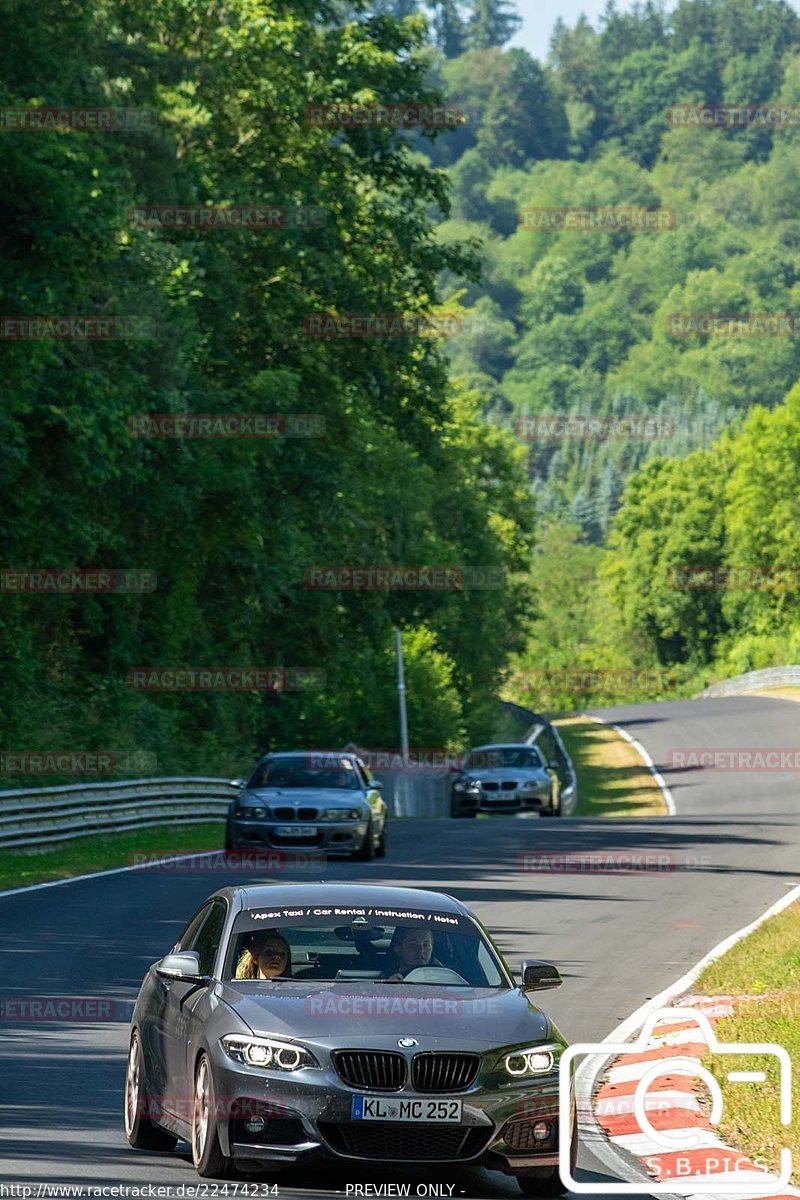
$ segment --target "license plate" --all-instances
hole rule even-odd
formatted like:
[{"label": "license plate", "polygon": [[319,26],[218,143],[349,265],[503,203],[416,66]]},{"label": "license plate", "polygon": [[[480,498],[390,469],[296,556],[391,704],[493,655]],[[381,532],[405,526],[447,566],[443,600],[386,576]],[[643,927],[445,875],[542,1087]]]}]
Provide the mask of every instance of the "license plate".
[{"label": "license plate", "polygon": [[354,1096],[352,1103],[352,1119],[405,1122],[458,1123],[462,1120],[462,1101],[453,1099],[438,1100],[415,1098],[392,1099],[361,1096]]},{"label": "license plate", "polygon": [[297,838],[311,838],[316,837],[318,832],[317,827],[304,825],[283,825],[278,827],[277,832],[279,836]]}]

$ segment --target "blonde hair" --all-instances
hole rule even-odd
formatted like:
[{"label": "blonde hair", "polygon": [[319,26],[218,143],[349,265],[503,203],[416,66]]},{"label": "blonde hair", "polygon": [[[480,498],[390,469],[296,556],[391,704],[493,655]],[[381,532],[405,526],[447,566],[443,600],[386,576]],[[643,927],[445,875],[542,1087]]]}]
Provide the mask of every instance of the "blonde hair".
[{"label": "blonde hair", "polygon": [[244,949],[238,960],[234,978],[238,980],[254,979],[258,977],[258,966],[257,959],[250,949]]},{"label": "blonde hair", "polygon": [[[245,948],[241,953],[237,962],[234,978],[238,980],[250,980],[259,978],[258,955],[261,951]],[[289,944],[282,934],[276,931],[266,931],[260,941],[262,949],[268,940],[280,941],[286,949],[287,960],[283,975],[290,975],[292,970],[291,951]]]}]

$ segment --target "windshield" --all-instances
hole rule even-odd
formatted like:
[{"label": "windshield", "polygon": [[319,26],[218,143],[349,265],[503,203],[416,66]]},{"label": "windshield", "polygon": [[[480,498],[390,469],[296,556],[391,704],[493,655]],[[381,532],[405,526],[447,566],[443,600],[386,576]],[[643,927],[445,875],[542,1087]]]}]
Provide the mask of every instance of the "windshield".
[{"label": "windshield", "polygon": [[543,766],[539,752],[533,747],[503,747],[487,749],[475,750],[468,755],[465,761],[465,770],[483,769],[510,768],[534,768]]},{"label": "windshield", "polygon": [[433,986],[512,987],[491,945],[472,920],[450,912],[420,911],[367,908],[360,909],[288,907],[279,906],[265,911],[252,910],[239,915],[232,931],[225,967],[225,977],[230,980],[337,982],[343,980],[392,984],[405,982]]},{"label": "windshield", "polygon": [[354,764],[349,758],[330,755],[309,754],[301,757],[279,757],[260,764],[249,781],[248,788],[253,789],[265,788],[330,789],[358,790],[361,786]]}]

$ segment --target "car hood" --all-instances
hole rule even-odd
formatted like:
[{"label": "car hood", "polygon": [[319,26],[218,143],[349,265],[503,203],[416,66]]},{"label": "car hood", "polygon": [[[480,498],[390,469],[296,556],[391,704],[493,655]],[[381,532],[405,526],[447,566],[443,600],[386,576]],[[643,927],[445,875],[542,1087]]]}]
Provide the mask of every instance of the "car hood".
[{"label": "car hood", "polygon": [[554,1036],[552,1022],[518,989],[502,989],[366,984],[351,981],[325,985],[302,982],[271,984],[249,981],[220,984],[220,996],[257,1035],[272,1034],[352,1046],[384,1044],[396,1048],[398,1036],[434,1039],[439,1043],[467,1044],[477,1050],[529,1041],[534,1044]]}]

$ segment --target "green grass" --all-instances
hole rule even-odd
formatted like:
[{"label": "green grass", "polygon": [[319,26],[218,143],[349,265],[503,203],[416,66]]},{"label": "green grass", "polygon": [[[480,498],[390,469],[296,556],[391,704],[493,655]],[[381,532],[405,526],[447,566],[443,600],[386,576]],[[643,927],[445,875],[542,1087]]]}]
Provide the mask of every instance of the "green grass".
[{"label": "green grass", "polygon": [[779,1124],[777,1063],[762,1056],[742,1056],[735,1069],[767,1071],[767,1084],[729,1084],[725,1076],[733,1060],[709,1057],[707,1064],[721,1084],[724,1100],[724,1117],[718,1128],[721,1137],[753,1158],[762,1158],[773,1172],[779,1169],[779,1149],[786,1145],[792,1150],[795,1167],[792,1184],[800,1184],[800,1122],[797,1117],[800,1100],[800,903],[796,905],[772,918],[705,971],[693,989],[704,995],[734,995],[734,1016],[718,1021],[715,1031],[720,1041],[777,1043],[787,1049],[792,1063],[794,1120],[789,1128]]},{"label": "green grass", "polygon": [[629,817],[665,815],[665,807],[661,793],[651,773],[633,747],[608,726],[595,723],[584,717],[571,717],[554,721],[572,760],[578,780],[579,801],[575,814],[580,816]]},{"label": "green grass", "polygon": [[131,865],[135,855],[168,855],[222,849],[224,842],[224,821],[217,820],[182,826],[160,826],[99,837],[95,836],[72,840],[57,847],[39,851],[0,851],[0,891],[73,876]]}]

